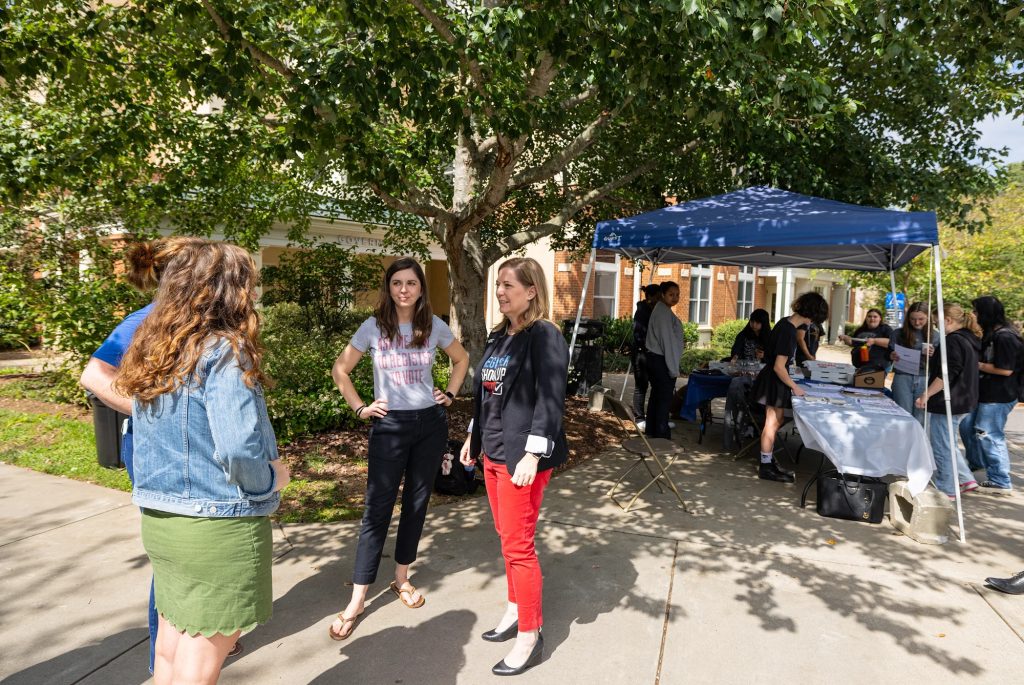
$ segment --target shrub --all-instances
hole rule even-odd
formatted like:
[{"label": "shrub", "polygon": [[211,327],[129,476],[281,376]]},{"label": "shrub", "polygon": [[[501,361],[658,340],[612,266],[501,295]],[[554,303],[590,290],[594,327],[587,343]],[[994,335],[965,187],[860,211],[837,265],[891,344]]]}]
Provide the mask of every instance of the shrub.
[{"label": "shrub", "polygon": [[697,323],[688,321],[683,323],[685,347],[690,348],[696,346],[699,341],[699,327]]},{"label": "shrub", "polygon": [[31,293],[34,278],[23,270],[8,257],[0,253],[0,349],[29,346],[38,338],[36,314],[31,304],[37,297]]},{"label": "shrub", "polygon": [[633,320],[629,316],[616,319],[604,315],[601,319],[605,326],[601,342],[603,349],[607,352],[615,352],[621,355],[628,355],[633,343]]},{"label": "shrub", "polygon": [[738,319],[730,321],[724,322],[713,329],[711,347],[719,353],[718,356],[723,357],[730,355],[732,347],[736,337],[740,331],[744,329],[748,323],[748,319]]},{"label": "shrub", "polygon": [[695,369],[709,362],[717,359],[721,357],[713,348],[689,348],[684,350],[683,354],[680,361],[680,373],[689,375]]},{"label": "shrub", "polygon": [[300,250],[282,255],[277,266],[264,267],[261,272],[261,282],[265,289],[261,302],[268,306],[284,303],[293,303],[299,305],[308,326],[319,326],[336,334],[344,329],[349,319],[350,307],[357,292],[375,289],[382,275],[381,262],[376,256],[356,254],[354,248],[345,248],[334,243],[301,243]]},{"label": "shrub", "polygon": [[[275,384],[266,390],[268,410],[278,438],[283,442],[289,442],[298,435],[337,428],[353,427],[363,423],[348,406],[331,377],[332,366],[359,326],[371,313],[367,310],[348,310],[335,316],[338,332],[331,332],[322,327],[307,325],[306,313],[296,304],[285,303],[263,308],[262,338],[266,349],[265,371]],[[365,401],[373,398],[373,374],[370,356],[364,355],[350,376],[358,393]],[[451,371],[446,354],[440,351],[433,373],[435,385],[445,388]]]}]

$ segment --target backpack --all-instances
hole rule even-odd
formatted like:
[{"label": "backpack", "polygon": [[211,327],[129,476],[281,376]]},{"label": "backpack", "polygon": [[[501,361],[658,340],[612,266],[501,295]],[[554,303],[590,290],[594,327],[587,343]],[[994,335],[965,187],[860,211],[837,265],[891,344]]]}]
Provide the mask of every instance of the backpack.
[{"label": "backpack", "polygon": [[468,471],[459,460],[459,455],[463,442],[456,440],[449,440],[435,479],[434,487],[435,491],[441,494],[456,496],[463,496],[473,494],[479,485],[476,476],[476,467]]}]

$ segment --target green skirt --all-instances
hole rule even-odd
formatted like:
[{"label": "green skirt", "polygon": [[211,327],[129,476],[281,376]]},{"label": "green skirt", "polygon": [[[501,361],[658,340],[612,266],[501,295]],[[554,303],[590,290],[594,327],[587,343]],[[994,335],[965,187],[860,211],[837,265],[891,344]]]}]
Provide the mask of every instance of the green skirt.
[{"label": "green skirt", "polygon": [[269,517],[213,518],[197,518],[144,509],[142,519],[142,541],[153,568],[157,611],[177,629],[193,636],[200,634],[210,637],[216,634],[230,635],[238,631],[247,631],[268,620],[272,612],[272,533]]}]

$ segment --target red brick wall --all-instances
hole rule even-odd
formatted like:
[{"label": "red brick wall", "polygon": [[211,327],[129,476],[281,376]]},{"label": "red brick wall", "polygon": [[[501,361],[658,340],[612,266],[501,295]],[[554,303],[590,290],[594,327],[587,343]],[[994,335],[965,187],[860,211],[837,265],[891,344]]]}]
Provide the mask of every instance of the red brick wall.
[{"label": "red brick wall", "polygon": [[[553,316],[556,321],[575,316],[585,276],[584,261],[570,262],[570,253],[561,251],[555,253],[555,270],[553,288]],[[712,268],[711,327],[735,319],[737,297],[738,267],[716,266]],[[621,260],[619,275],[619,293],[617,313],[620,318],[631,317],[635,310],[636,303],[633,298],[634,279],[640,279],[641,288],[651,280],[649,270],[640,272],[632,261]],[[670,264],[657,267],[652,281],[656,284],[667,281],[674,281],[680,285],[680,300],[673,312],[683,321],[689,321],[690,264]],[[764,284],[755,282],[755,308],[766,308],[766,289]],[[583,317],[591,317],[593,313],[593,288],[584,301]],[[614,255],[599,253],[598,261],[614,262]],[[560,271],[560,265],[568,264],[568,271]],[[627,275],[627,269],[633,269],[632,273]],[[720,273],[723,280],[718,280]]]}]

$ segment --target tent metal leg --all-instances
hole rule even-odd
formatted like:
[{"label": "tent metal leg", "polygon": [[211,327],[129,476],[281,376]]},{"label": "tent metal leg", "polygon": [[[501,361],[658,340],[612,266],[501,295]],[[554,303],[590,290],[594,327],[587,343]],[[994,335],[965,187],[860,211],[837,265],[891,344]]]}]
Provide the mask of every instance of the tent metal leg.
[{"label": "tent metal leg", "polygon": [[935,244],[932,249],[935,270],[938,317],[938,321],[940,332],[940,345],[939,350],[943,383],[943,391],[949,444],[951,448],[950,460],[952,468],[953,484],[961,543],[966,543],[966,535],[964,526],[958,469],[955,453],[957,437],[953,429],[946,344],[941,267],[941,257],[939,245]]},{"label": "tent metal leg", "polygon": [[588,269],[584,279],[583,289],[578,306],[569,348],[569,361],[570,367],[572,362],[572,355],[576,340],[578,335],[578,331],[586,296],[589,286],[590,279],[596,263],[597,248],[592,248],[591,257]]}]

